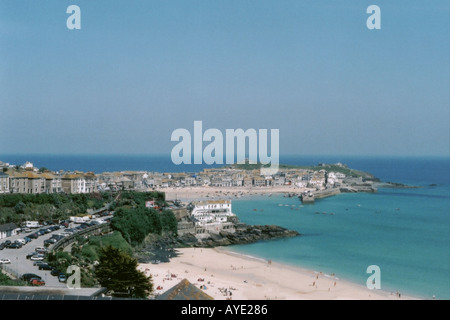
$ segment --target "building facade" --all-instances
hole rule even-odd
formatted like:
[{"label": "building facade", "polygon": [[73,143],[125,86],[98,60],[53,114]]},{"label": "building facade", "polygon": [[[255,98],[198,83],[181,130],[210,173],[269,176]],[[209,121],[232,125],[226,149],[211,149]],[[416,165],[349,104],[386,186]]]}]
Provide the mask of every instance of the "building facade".
[{"label": "building facade", "polygon": [[6,173],[2,172],[0,172],[0,194],[7,193],[9,193],[9,177]]}]

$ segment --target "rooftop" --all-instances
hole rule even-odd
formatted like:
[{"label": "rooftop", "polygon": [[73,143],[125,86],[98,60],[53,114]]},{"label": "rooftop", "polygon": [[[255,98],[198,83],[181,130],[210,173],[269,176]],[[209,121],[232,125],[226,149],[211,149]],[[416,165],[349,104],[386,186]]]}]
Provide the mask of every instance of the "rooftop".
[{"label": "rooftop", "polygon": [[157,300],[213,300],[213,298],[204,292],[200,289],[191,284],[187,279],[183,279],[182,281],[164,293],[158,296]]}]

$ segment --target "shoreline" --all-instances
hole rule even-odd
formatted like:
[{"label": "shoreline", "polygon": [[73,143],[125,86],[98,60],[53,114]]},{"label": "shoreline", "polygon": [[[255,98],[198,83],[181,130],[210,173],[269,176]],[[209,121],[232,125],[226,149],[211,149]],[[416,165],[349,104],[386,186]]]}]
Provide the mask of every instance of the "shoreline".
[{"label": "shoreline", "polygon": [[[315,188],[301,187],[293,185],[286,185],[284,186],[268,186],[254,187],[256,186],[226,187],[196,186],[192,187],[177,187],[157,188],[155,191],[166,193],[166,201],[172,201],[176,200],[184,202],[224,199],[235,200],[248,198],[248,197],[260,195],[261,196],[269,196],[277,194],[282,194],[293,195],[295,198],[304,192],[310,191],[316,194],[317,190]],[[377,182],[372,185],[376,188],[387,188],[410,189],[421,188],[418,186],[410,186],[402,184],[389,182]],[[336,194],[331,192],[329,195],[319,197],[321,198],[330,197],[347,192],[340,192]],[[373,192],[375,191],[361,190],[358,192],[361,193]],[[332,189],[324,189],[327,190],[334,190]]]},{"label": "shoreline", "polygon": [[139,264],[138,269],[142,271],[148,276],[152,276],[154,288],[154,294],[158,295],[168,290],[185,278],[198,288],[203,288],[204,292],[218,300],[232,299],[237,300],[372,300],[417,300],[422,298],[406,296],[380,290],[370,290],[364,286],[317,271],[289,265],[239,253],[222,247],[218,248],[184,248],[176,249],[178,256],[171,258],[170,262],[157,264],[145,263]]},{"label": "shoreline", "polygon": [[280,194],[301,193],[308,190],[312,190],[312,188],[302,188],[295,186],[262,187],[215,187],[203,186],[201,187],[186,187],[182,188],[172,187],[158,189],[155,191],[164,192],[166,196],[166,201],[177,200],[184,202],[208,200],[227,199],[239,199],[251,196],[260,195],[269,196],[272,194]]}]

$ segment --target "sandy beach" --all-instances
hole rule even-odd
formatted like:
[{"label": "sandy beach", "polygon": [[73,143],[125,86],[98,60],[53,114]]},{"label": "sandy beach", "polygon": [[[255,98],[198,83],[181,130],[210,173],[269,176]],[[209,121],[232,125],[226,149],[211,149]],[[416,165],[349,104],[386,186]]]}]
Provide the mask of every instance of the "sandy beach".
[{"label": "sandy beach", "polygon": [[287,186],[265,187],[213,187],[209,186],[193,187],[185,187],[181,188],[173,187],[159,189],[158,191],[165,192],[166,196],[166,200],[176,200],[188,202],[196,200],[206,200],[229,199],[237,199],[242,197],[258,195],[263,195],[268,196],[272,194],[285,194],[292,193],[299,194],[304,191],[310,189],[302,188],[296,186],[286,185]]},{"label": "sandy beach", "polygon": [[380,290],[370,290],[364,286],[351,283],[318,271],[306,270],[232,252],[219,248],[184,248],[176,250],[179,255],[167,263],[153,264],[140,264],[138,269],[152,276],[155,294],[161,294],[175,285],[185,278],[197,287],[202,289],[216,300],[224,300],[228,299],[237,300],[331,300],[388,300],[411,299],[411,297],[400,296],[396,293],[384,292]]}]

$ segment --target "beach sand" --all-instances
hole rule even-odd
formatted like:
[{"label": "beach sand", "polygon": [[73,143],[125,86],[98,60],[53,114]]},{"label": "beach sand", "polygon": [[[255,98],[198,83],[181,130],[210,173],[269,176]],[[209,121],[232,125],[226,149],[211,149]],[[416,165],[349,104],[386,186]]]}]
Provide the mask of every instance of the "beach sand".
[{"label": "beach sand", "polygon": [[177,200],[186,202],[203,200],[232,199],[237,199],[241,197],[260,195],[268,196],[271,194],[287,194],[289,193],[298,195],[303,192],[311,189],[305,188],[301,188],[296,186],[286,185],[287,186],[265,187],[214,187],[208,186],[186,187],[179,188],[175,187],[170,187],[157,190],[166,194],[166,200]]},{"label": "beach sand", "polygon": [[395,293],[384,292],[380,290],[370,290],[364,286],[351,283],[317,271],[310,271],[236,253],[220,248],[182,248],[176,250],[179,255],[167,263],[153,264],[140,264],[138,268],[148,276],[152,276],[155,294],[160,294],[174,286],[185,278],[194,285],[217,300],[264,300],[268,299],[283,300],[388,300],[411,299],[411,297],[399,296]]}]

